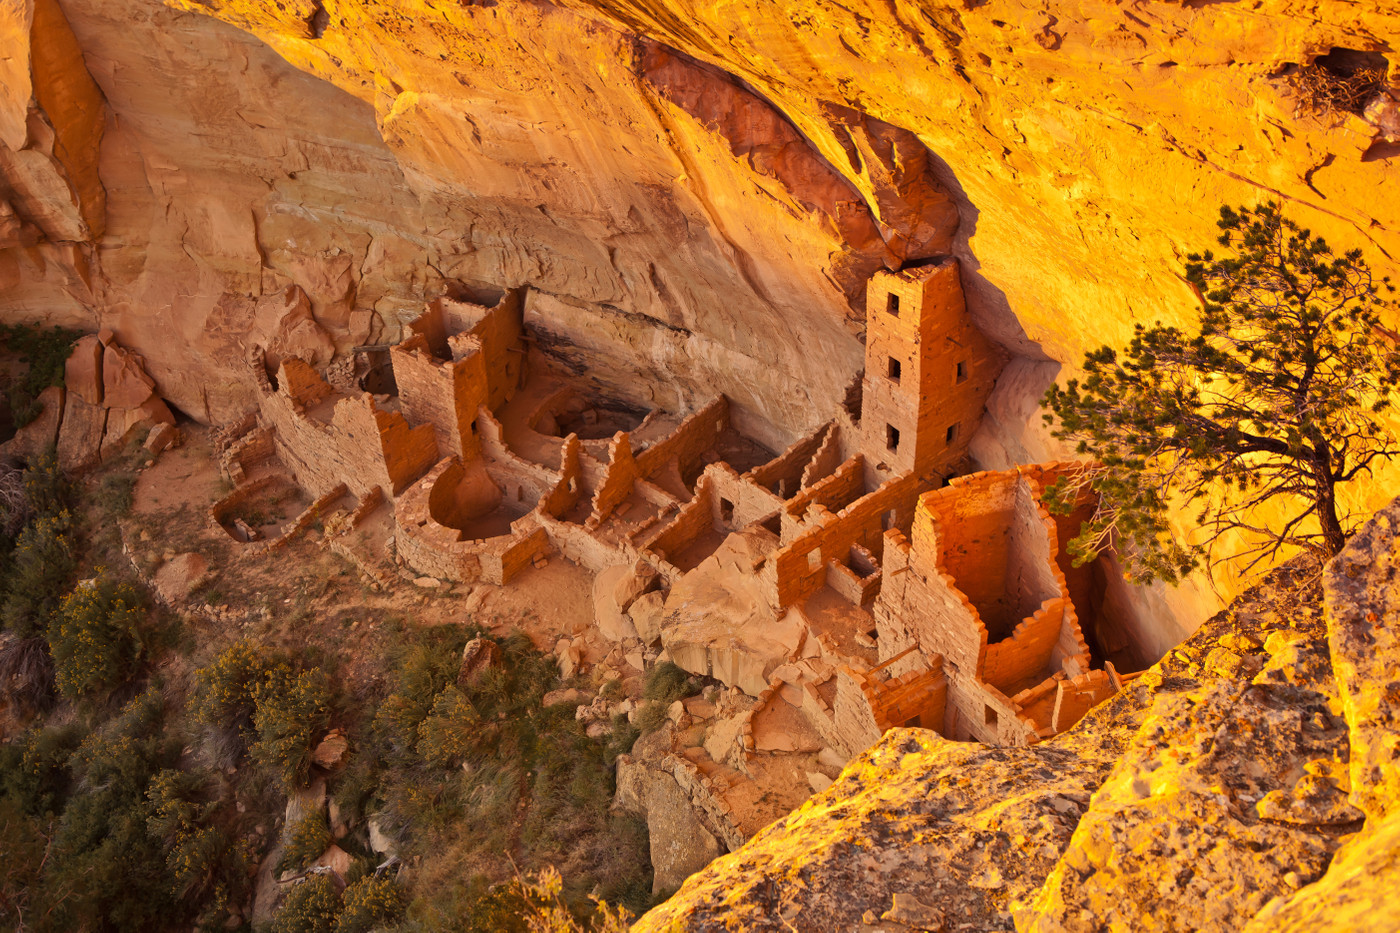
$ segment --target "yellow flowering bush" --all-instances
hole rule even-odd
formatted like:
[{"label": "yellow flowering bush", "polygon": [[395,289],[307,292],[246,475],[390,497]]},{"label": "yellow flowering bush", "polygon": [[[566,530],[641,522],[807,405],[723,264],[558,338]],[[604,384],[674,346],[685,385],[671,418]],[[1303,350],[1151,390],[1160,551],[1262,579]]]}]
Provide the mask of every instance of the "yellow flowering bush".
[{"label": "yellow flowering bush", "polygon": [[48,631],[49,646],[56,666],[56,683],[61,693],[72,700],[104,694],[127,680],[140,655],[139,628],[146,615],[140,594],[128,584],[101,581],[96,584],[81,586],[62,600],[59,610]]},{"label": "yellow flowering bush", "polygon": [[371,876],[363,878],[347,887],[343,894],[343,910],[339,919],[338,933],[365,933],[379,926],[394,923],[403,916],[407,906],[407,898],[401,885],[392,878]]}]

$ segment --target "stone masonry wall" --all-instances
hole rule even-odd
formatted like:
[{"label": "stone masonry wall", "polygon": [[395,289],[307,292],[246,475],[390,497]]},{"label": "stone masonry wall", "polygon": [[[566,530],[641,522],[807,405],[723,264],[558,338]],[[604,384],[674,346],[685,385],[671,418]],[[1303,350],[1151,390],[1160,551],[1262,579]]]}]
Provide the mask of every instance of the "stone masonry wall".
[{"label": "stone masonry wall", "polygon": [[836,513],[830,513],[819,505],[811,508],[812,526],[775,553],[769,563],[776,568],[776,591],[769,594],[774,609],[785,608],[812,594],[826,583],[826,561],[846,562],[852,545],[860,543],[879,559],[884,547],[885,527],[907,527],[913,513],[919,486],[919,479],[910,473],[890,481]]},{"label": "stone masonry wall", "polygon": [[807,510],[812,504],[819,504],[831,511],[838,511],[858,499],[865,492],[865,465],[861,455],[856,455],[819,481],[803,489],[788,502],[783,509],[781,537],[786,544],[804,529]]},{"label": "stone masonry wall", "polygon": [[[396,494],[438,458],[432,430],[424,424],[412,429],[399,414],[381,411],[369,395],[341,398],[335,403],[330,424],[304,414],[299,404],[283,390],[261,399],[262,420],[275,431],[274,441],[278,456],[305,489],[318,496],[343,482],[359,497],[378,485]],[[314,386],[308,386],[314,395],[327,396]]]},{"label": "stone masonry wall", "polygon": [[470,459],[476,457],[479,449],[471,424],[479,406],[485,402],[487,395],[486,373],[481,353],[473,353],[460,360],[440,359],[432,353],[427,335],[418,334],[391,348],[390,353],[402,411],[412,421],[431,425],[442,452]]},{"label": "stone masonry wall", "polygon": [[1067,599],[1059,597],[1049,600],[1031,616],[1022,621],[1008,638],[987,646],[980,678],[1010,696],[1023,688],[1022,681],[1035,676],[1037,681],[1050,676],[1051,655],[1060,637]]},{"label": "stone masonry wall", "polygon": [[629,433],[619,431],[609,442],[609,458],[594,493],[592,510],[588,522],[591,527],[595,527],[609,516],[615,508],[631,495],[640,472],[632,452]]},{"label": "stone masonry wall", "polygon": [[783,504],[782,499],[768,488],[753,481],[748,474],[741,476],[728,464],[716,463],[708,466],[705,472],[710,478],[714,495],[714,516],[717,523],[736,530],[775,516]]},{"label": "stone masonry wall", "polygon": [[715,505],[710,474],[702,474],[696,483],[694,497],[681,507],[674,520],[659,533],[648,541],[643,549],[644,554],[652,554],[674,567],[671,558],[702,536],[704,532],[714,527],[714,515]]},{"label": "stone masonry wall", "polygon": [[827,423],[806,437],[800,439],[772,460],[749,471],[744,477],[750,481],[773,492],[784,499],[791,498],[802,486],[803,476],[813,457],[822,446],[833,427]]},{"label": "stone masonry wall", "polygon": [[712,447],[730,423],[729,402],[724,396],[718,396],[703,408],[685,419],[672,434],[643,451],[635,455],[638,472],[645,477],[655,476],[671,459],[676,461],[683,476],[694,471],[698,466],[704,452]]},{"label": "stone masonry wall", "polygon": [[1005,359],[1003,352],[972,325],[966,313],[957,259],[948,259],[937,265],[914,268],[897,273],[877,272],[867,285],[866,367],[862,386],[861,449],[882,476],[912,471],[928,480],[939,477],[966,455],[967,444],[981,422],[985,404]]}]

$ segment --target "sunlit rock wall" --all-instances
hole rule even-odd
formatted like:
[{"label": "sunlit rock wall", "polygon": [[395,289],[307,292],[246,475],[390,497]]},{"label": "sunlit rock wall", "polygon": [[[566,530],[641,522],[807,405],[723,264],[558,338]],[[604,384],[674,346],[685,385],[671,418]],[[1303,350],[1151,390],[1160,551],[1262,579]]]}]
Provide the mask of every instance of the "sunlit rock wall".
[{"label": "sunlit rock wall", "polygon": [[[860,282],[874,269],[953,251],[962,257],[971,312],[1014,353],[973,450],[988,467],[1052,455],[1035,402],[1059,369],[1102,341],[1122,342],[1140,320],[1189,321],[1195,305],[1179,274],[1181,253],[1210,241],[1216,205],[1280,198],[1295,217],[1340,244],[1361,246],[1383,272],[1397,272],[1400,149],[1355,116],[1330,125],[1298,114],[1279,74],[1334,47],[1382,51],[1400,30],[1396,5],[1268,0],[1252,4],[963,2],[943,5],[569,0],[562,4],[434,0],[10,0],[0,21],[7,45],[32,50],[4,62],[1,125],[7,206],[0,210],[0,314],[111,328],[144,356],[164,395],[193,417],[221,421],[250,405],[243,350],[258,299],[299,284],[339,348],[393,339],[424,296],[529,284],[583,329],[594,315],[661,380],[636,388],[638,400],[730,393],[745,429],[777,448],[831,412],[860,368]],[[1191,625],[1217,597],[1189,588],[1144,596]],[[83,60],[60,54],[66,20]],[[45,159],[40,181],[11,169]]]}]

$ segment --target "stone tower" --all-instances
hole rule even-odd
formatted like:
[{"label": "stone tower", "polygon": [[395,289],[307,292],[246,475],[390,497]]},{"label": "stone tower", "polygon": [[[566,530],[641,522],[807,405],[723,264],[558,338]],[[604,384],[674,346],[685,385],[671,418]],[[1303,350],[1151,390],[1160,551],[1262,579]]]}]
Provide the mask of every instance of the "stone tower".
[{"label": "stone tower", "polygon": [[968,441],[979,426],[987,398],[1004,361],[1002,352],[972,324],[966,312],[957,259],[948,257],[936,263],[894,273],[879,271],[867,285],[866,369],[863,381],[860,447],[877,480],[910,472],[937,484],[966,453]]}]

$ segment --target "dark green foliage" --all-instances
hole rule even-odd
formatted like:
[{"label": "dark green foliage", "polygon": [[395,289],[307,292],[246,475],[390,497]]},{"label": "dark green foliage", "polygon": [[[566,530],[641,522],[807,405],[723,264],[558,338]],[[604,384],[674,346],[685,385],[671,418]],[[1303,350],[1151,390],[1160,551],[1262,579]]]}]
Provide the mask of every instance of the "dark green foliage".
[{"label": "dark green foliage", "polygon": [[53,895],[63,892],[50,917],[53,929],[140,929],[167,923],[176,910],[173,887],[165,869],[165,858],[160,844],[147,832],[147,786],[154,773],[173,763],[178,752],[163,730],[164,712],[159,694],[149,690],[128,704],[121,714],[87,737],[69,759],[68,768],[75,788],[58,822],[53,841],[52,864],[46,872],[46,889]]},{"label": "dark green foliage", "polygon": [[659,701],[645,701],[638,710],[635,721],[637,729],[641,735],[648,735],[660,728],[668,719],[668,705]]},{"label": "dark green foliage", "polygon": [[8,325],[0,324],[0,344],[29,364],[28,373],[7,388],[8,402],[16,424],[21,427],[33,421],[40,413],[36,397],[47,387],[64,385],[64,366],[75,340],[80,336],[79,332],[58,328],[45,328],[23,324]]},{"label": "dark green foliage", "polygon": [[324,671],[318,667],[298,673],[264,680],[257,692],[253,724],[257,734],[257,741],[252,750],[255,758],[277,770],[287,788],[296,788],[305,783],[310,767],[313,744],[326,730],[329,724],[329,681]]},{"label": "dark green foliage", "polygon": [[55,663],[57,687],[66,698],[77,699],[104,695],[130,678],[141,653],[140,629],[147,613],[141,595],[130,585],[101,578],[95,583],[82,586],[66,597],[48,627],[48,643]]},{"label": "dark green foliage", "polygon": [[283,854],[276,867],[276,871],[280,874],[287,871],[299,871],[309,868],[326,850],[333,839],[323,811],[318,810],[307,815],[292,827]]},{"label": "dark green foliage", "polygon": [[41,636],[62,595],[67,592],[77,566],[71,488],[50,453],[25,470],[0,470],[0,625],[24,640]]},{"label": "dark green foliage", "polygon": [[1136,581],[1174,580],[1193,569],[1207,549],[1178,543],[1169,531],[1169,509],[1179,500],[1193,504],[1213,543],[1228,531],[1243,531],[1254,543],[1230,557],[1250,557],[1249,568],[1286,547],[1301,547],[1330,557],[1343,546],[1354,518],[1339,511],[1336,489],[1396,452],[1395,440],[1379,421],[1400,381],[1400,358],[1380,328],[1380,313],[1394,289],[1387,280],[1375,280],[1358,249],[1335,255],[1324,241],[1287,219],[1271,202],[1258,208],[1221,209],[1219,242],[1231,255],[1217,259],[1210,251],[1189,255],[1186,276],[1203,301],[1199,332],[1192,334],[1165,325],[1140,326],[1123,354],[1106,346],[1085,355],[1085,378],[1050,388],[1044,401],[1055,436],[1073,441],[1097,462],[1061,480],[1050,491],[1051,509],[1067,513],[1089,490],[1098,496],[1098,509],[1069,547],[1078,564],[1113,546]]},{"label": "dark green foliage", "polygon": [[526,930],[521,899],[508,888],[512,870],[500,853],[509,852],[524,869],[556,864],[569,880],[566,902],[583,916],[594,910],[584,893],[597,888],[640,908],[649,900],[650,879],[645,829],[637,833],[635,820],[611,812],[613,750],[606,740],[587,738],[570,705],[543,706],[543,696],[559,684],[555,660],[537,651],[523,634],[501,639],[502,663],[463,687],[455,684],[463,643],[480,631],[437,629],[424,633],[421,642],[405,650],[393,691],[382,703],[374,724],[380,759],[389,766],[379,775],[377,792],[365,795],[366,776],[355,775],[353,798],[375,812],[377,820],[413,851],[432,858],[431,874],[416,877],[408,918],[423,930]]},{"label": "dark green foliage", "polygon": [[134,493],[137,477],[131,470],[118,468],[102,477],[96,499],[101,506],[117,516],[124,516],[129,513],[134,502]]},{"label": "dark green foliage", "polygon": [[22,637],[30,637],[43,631],[67,589],[77,566],[73,537],[73,516],[66,510],[55,513],[38,515],[25,526],[16,540],[8,575],[4,604],[0,608],[0,620],[6,629]]},{"label": "dark green foliage", "polygon": [[231,737],[236,736],[258,761],[274,769],[288,789],[303,785],[309,771],[313,744],[329,726],[330,704],[329,678],[320,667],[297,671],[287,658],[243,641],[228,647],[214,662],[196,672],[196,692],[190,709],[195,719]]},{"label": "dark green foliage", "polygon": [[234,728],[247,733],[251,740],[253,716],[256,706],[256,691],[263,682],[273,678],[282,679],[291,672],[286,660],[246,641],[239,641],[228,647],[209,665],[196,671],[196,686],[191,700],[190,711],[195,720],[213,726]]},{"label": "dark green foliage", "polygon": [[286,896],[283,905],[274,918],[271,929],[273,933],[334,933],[342,905],[340,893],[333,877],[328,873],[319,873],[310,876],[293,886]]},{"label": "dark green foliage", "polygon": [[676,700],[692,696],[699,692],[702,686],[698,678],[694,678],[673,662],[666,661],[656,665],[648,673],[644,682],[643,698],[668,706]]},{"label": "dark green foliage", "polygon": [[366,933],[380,926],[394,923],[402,916],[407,906],[407,896],[401,885],[394,879],[386,877],[365,877],[348,885],[342,896],[344,908],[339,918],[337,933]]},{"label": "dark green foliage", "polygon": [[694,695],[701,689],[701,683],[672,662],[667,661],[654,666],[645,679],[643,690],[644,702],[638,711],[635,724],[640,734],[645,735],[654,732],[666,722],[670,705],[677,700]]}]

